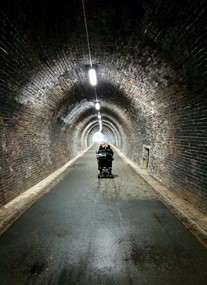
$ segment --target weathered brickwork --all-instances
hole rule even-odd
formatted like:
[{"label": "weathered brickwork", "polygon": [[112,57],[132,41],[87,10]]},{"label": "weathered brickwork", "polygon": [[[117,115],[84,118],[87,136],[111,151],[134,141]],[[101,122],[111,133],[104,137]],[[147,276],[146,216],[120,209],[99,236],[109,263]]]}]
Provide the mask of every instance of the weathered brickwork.
[{"label": "weathered brickwork", "polygon": [[[202,201],[203,211],[207,205],[206,175],[207,165],[207,96],[206,92],[207,72],[207,33],[206,18],[207,4],[203,1],[161,0],[149,1],[116,1],[102,0],[95,4],[89,0],[86,4],[92,61],[96,65],[98,76],[97,96],[102,106],[103,131],[114,144],[140,167],[146,167],[145,159],[149,155],[148,172],[178,193],[191,201]],[[97,114],[93,106],[95,98],[94,89],[89,86],[86,72],[89,64],[89,57],[82,11],[81,1],[62,1],[58,4],[45,0],[32,2],[4,1],[0,7],[1,18],[0,23],[0,157],[0,205],[4,205],[18,195],[44,178],[92,143],[92,136],[98,129]]]}]

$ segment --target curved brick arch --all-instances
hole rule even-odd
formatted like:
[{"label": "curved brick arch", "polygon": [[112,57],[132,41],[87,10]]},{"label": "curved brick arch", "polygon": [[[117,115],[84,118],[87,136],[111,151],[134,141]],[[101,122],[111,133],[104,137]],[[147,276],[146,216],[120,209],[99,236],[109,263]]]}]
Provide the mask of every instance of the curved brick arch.
[{"label": "curved brick arch", "polygon": [[[115,144],[132,160],[138,165],[142,164],[143,147],[149,148],[150,158],[148,168],[149,173],[179,193],[199,198],[206,205],[206,188],[207,102],[206,90],[207,74],[206,62],[207,52],[206,1],[145,1],[116,1],[102,0],[94,5],[94,1],[89,0],[85,3],[88,22],[92,60],[97,69],[98,75],[97,93],[102,105],[103,127],[113,138]],[[81,2],[61,0],[57,3],[48,0],[38,1],[7,1],[1,1],[0,38],[0,127],[1,185],[0,204],[3,205],[57,169],[90,144],[93,133],[99,129],[94,104],[94,91],[88,83],[87,71],[89,60]]]}]

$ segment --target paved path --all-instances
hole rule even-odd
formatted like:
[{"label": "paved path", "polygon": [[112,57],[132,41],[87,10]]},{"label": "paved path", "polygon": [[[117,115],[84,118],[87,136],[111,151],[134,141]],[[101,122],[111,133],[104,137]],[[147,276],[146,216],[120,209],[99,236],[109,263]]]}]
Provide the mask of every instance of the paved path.
[{"label": "paved path", "polygon": [[182,224],[156,197],[151,189],[140,176],[135,173],[130,167],[120,159],[116,153],[113,165],[114,179],[98,179],[94,146],[69,168],[67,176],[53,189],[41,198],[29,209],[4,233],[0,237],[0,285],[31,285],[35,284],[52,285],[68,285],[72,284],[91,285],[129,285],[133,284],[162,285],[198,285],[207,284],[207,251],[203,246]]}]

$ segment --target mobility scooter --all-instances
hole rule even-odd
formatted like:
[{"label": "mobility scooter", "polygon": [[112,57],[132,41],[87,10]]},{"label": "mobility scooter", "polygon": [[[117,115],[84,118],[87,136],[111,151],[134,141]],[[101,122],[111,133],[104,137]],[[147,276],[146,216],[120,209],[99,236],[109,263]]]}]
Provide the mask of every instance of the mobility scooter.
[{"label": "mobility scooter", "polygon": [[113,152],[110,147],[100,147],[98,152],[95,153],[97,153],[98,171],[98,178],[113,178],[112,171],[112,161],[114,160],[113,157]]}]

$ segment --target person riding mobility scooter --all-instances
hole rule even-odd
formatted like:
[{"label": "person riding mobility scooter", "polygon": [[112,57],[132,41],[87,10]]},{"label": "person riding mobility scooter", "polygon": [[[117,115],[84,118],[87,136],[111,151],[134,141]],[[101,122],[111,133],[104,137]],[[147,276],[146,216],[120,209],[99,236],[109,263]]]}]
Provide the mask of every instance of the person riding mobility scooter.
[{"label": "person riding mobility scooter", "polygon": [[106,146],[102,145],[100,145],[99,150],[96,152],[97,154],[98,169],[99,173],[98,174],[98,178],[107,177],[113,178],[112,177],[112,161],[114,160],[113,155],[114,154],[112,149],[111,149],[110,145]]}]

